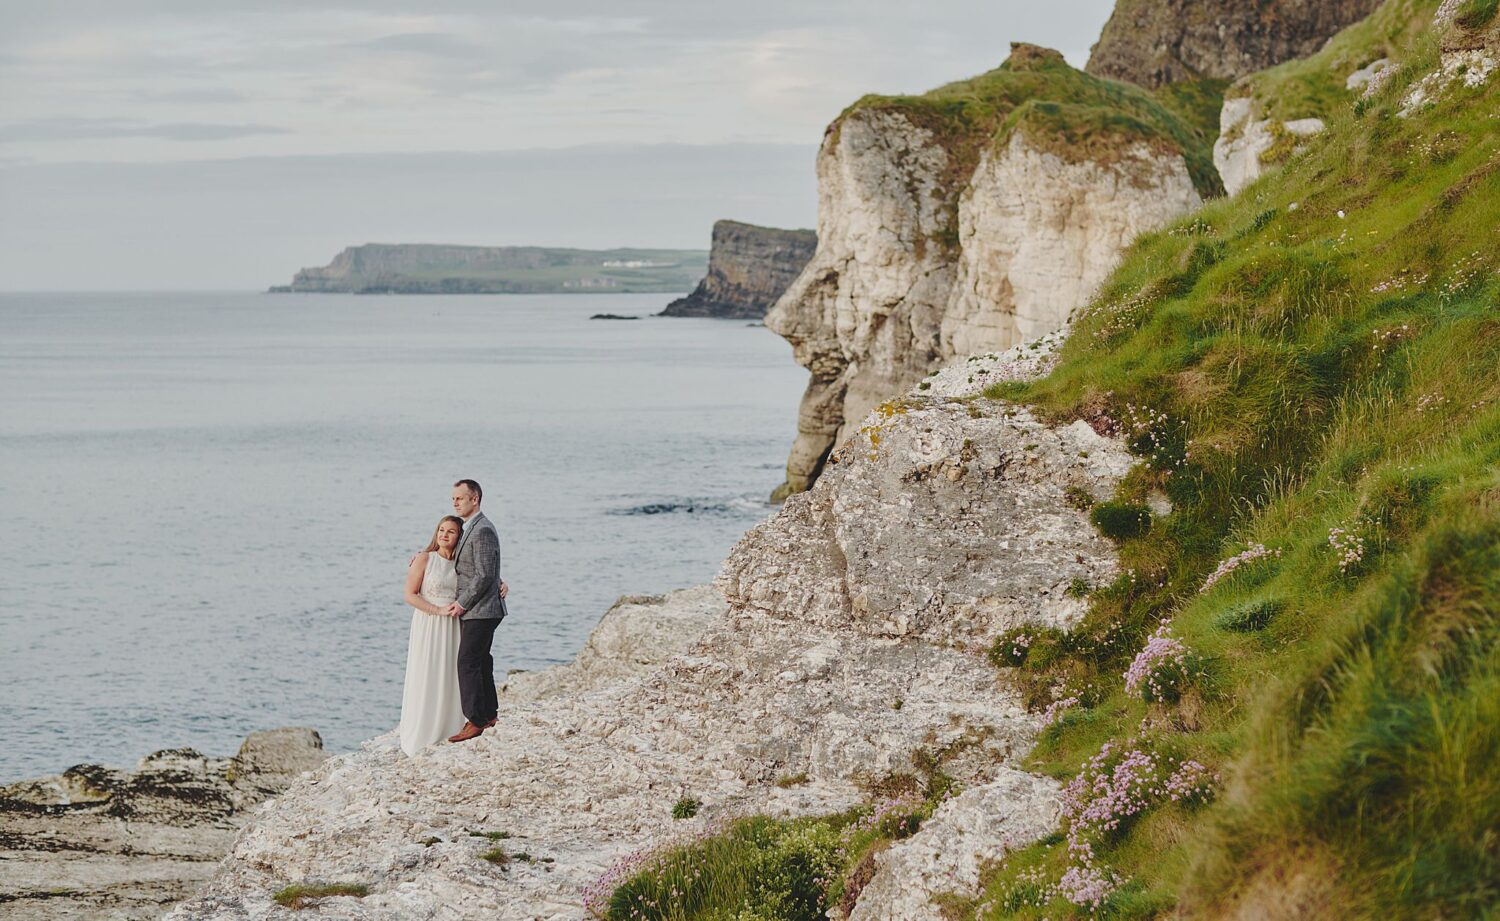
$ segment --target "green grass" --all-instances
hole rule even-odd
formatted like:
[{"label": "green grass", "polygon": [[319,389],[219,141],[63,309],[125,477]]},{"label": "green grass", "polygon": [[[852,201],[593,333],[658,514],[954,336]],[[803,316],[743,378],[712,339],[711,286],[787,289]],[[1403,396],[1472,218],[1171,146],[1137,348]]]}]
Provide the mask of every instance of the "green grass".
[{"label": "green grass", "polygon": [[673,804],[672,815],[675,820],[689,819],[696,816],[702,804],[700,800],[689,796],[682,796]]},{"label": "green grass", "polygon": [[369,894],[369,887],[363,884],[343,883],[334,884],[303,884],[287,886],[274,894],[273,898],[279,905],[297,910],[312,906],[319,899],[337,896],[363,897]]},{"label": "green grass", "polygon": [[615,890],[603,915],[610,921],[679,921],[685,919],[743,919],[757,921],[819,921],[828,907],[822,881],[836,870],[841,826],[838,820],[779,821],[763,817],[752,817],[734,821],[724,833],[665,852]]},{"label": "green grass", "polygon": [[1145,506],[1119,501],[1110,501],[1094,505],[1089,514],[1090,521],[1105,536],[1113,540],[1120,541],[1138,537],[1148,532],[1151,525],[1151,513]]},{"label": "green grass", "polygon": [[1491,22],[1500,8],[1500,0],[1465,0],[1456,13],[1454,21],[1460,28],[1471,31],[1479,30]]}]

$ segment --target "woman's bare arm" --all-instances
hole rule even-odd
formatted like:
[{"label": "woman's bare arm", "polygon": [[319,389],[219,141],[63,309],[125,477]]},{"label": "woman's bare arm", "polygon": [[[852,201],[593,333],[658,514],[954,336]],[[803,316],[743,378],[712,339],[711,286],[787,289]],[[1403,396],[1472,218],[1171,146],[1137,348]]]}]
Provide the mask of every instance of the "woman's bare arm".
[{"label": "woman's bare arm", "polygon": [[422,598],[420,594],[428,558],[428,552],[421,552],[414,557],[410,564],[405,583],[404,600],[413,607],[429,615],[438,615],[442,613],[439,608]]}]

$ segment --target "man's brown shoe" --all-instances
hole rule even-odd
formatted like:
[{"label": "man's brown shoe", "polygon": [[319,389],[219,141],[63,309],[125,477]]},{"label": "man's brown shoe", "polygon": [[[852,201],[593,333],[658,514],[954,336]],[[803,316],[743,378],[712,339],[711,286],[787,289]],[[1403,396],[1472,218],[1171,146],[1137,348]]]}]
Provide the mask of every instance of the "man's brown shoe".
[{"label": "man's brown shoe", "polygon": [[448,738],[448,742],[455,743],[466,741],[482,735],[483,729],[468,721],[467,720],[461,730],[456,734]]},{"label": "man's brown shoe", "polygon": [[497,723],[497,717],[492,719],[482,728],[489,729],[495,727]]}]

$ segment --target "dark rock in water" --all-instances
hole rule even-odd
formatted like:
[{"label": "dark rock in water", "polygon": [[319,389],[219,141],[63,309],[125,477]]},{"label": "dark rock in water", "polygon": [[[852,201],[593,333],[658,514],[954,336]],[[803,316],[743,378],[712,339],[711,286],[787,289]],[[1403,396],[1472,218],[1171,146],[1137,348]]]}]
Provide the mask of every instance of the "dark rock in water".
[{"label": "dark rock in water", "polygon": [[668,305],[661,315],[679,317],[762,318],[814,255],[817,242],[815,231],[808,230],[782,230],[722,220],[714,224],[707,275],[692,293]]},{"label": "dark rock in water", "polygon": [[639,320],[641,317],[637,315],[621,315],[610,313],[599,313],[591,316],[590,320]]},{"label": "dark rock in water", "polygon": [[1092,52],[1085,70],[1090,74],[1132,82],[1150,88],[1202,78],[1233,80],[1288,60],[1314,53],[1336,32],[1366,17],[1380,4],[1380,0],[1263,0],[1247,3],[1225,3],[1213,0],[1119,0]]},{"label": "dark rock in water", "polygon": [[170,904],[190,895],[208,878],[255,806],[285,789],[302,772],[316,768],[326,757],[319,734],[308,728],[284,728],[250,734],[234,758],[210,758],[191,748],[161,750],[143,759],[133,772],[91,764],[77,765],[58,775],[0,787],[0,860],[7,868],[0,881],[0,901],[6,917],[34,919],[95,918],[126,919],[157,918]]}]

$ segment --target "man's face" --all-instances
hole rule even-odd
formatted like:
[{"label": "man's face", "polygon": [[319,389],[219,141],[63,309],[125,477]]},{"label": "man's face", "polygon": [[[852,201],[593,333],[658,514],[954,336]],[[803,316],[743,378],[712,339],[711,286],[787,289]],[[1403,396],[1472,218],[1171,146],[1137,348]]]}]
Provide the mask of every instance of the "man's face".
[{"label": "man's face", "polygon": [[468,518],[479,508],[479,500],[467,486],[459,485],[454,487],[452,495],[452,502],[455,514],[464,519]]}]

